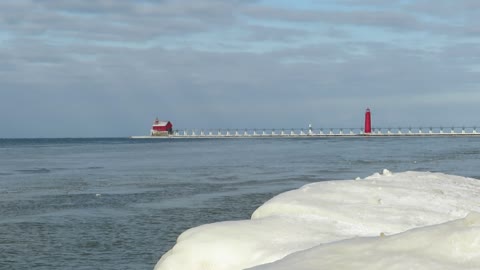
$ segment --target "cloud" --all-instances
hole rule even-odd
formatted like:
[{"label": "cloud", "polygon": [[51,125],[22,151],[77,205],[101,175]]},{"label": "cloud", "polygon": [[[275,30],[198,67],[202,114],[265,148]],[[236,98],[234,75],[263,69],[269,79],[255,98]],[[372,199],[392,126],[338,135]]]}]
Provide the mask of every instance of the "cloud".
[{"label": "cloud", "polygon": [[10,31],[15,31],[19,34],[30,34],[34,33],[43,34],[51,34],[60,38],[72,38],[76,39],[89,38],[100,40],[126,41],[130,40],[144,41],[152,36],[166,34],[188,34],[207,30],[210,26],[221,24],[226,25],[235,20],[231,11],[239,4],[235,1],[219,1],[215,0],[205,1],[111,1],[60,1],[56,0],[40,1],[29,1],[21,0],[17,2],[1,2],[0,7],[2,14],[2,20]]},{"label": "cloud", "polygon": [[[367,106],[390,117],[382,119],[378,114],[376,119],[384,124],[414,121],[401,112],[408,108],[409,114],[420,114],[414,120],[420,124],[452,119],[451,112],[460,115],[465,124],[479,122],[472,116],[480,112],[472,103],[479,84],[478,47],[474,36],[476,19],[471,9],[476,5],[474,1],[458,1],[458,6],[442,0],[434,6],[427,1],[344,1],[306,2],[302,7],[278,5],[262,1],[226,1],[214,0],[196,1],[176,0],[154,1],[99,1],[19,0],[0,2],[0,21],[4,27],[0,40],[0,120],[4,125],[0,137],[50,136],[126,136],[143,132],[155,115],[174,121],[176,127],[301,127],[311,122],[315,125],[360,126],[363,111]],[[20,123],[33,116],[41,122],[33,133]]]},{"label": "cloud", "polygon": [[383,11],[321,11],[299,10],[289,10],[283,8],[267,7],[251,7],[246,9],[245,14],[257,19],[265,19],[281,21],[286,20],[292,22],[304,22],[337,24],[357,26],[373,26],[404,30],[419,30],[421,24],[415,16],[399,12],[389,11],[381,10]]}]

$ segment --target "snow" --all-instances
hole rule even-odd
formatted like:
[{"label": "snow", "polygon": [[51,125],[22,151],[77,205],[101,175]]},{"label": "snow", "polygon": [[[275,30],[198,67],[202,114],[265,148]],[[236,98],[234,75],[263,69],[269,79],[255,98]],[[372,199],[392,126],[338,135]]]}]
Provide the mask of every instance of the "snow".
[{"label": "snow", "polygon": [[232,270],[249,268],[253,270],[316,269],[480,269],[480,213],[480,180],[438,173],[420,172],[393,173],[385,170],[363,179],[317,182],[276,196],[257,209],[253,214],[251,220],[219,222],[190,229],[180,235],[175,246],[160,259],[154,270]]},{"label": "snow", "polygon": [[321,245],[305,251],[300,251],[274,263],[252,268],[256,270],[279,270],[290,269],[303,270],[326,269],[340,269],[349,270],[366,269],[373,270],[396,269],[400,270],[407,269],[473,269],[478,270],[480,266],[480,213],[471,213],[465,218],[437,225],[413,229],[406,232],[389,236],[355,238],[330,244]]}]

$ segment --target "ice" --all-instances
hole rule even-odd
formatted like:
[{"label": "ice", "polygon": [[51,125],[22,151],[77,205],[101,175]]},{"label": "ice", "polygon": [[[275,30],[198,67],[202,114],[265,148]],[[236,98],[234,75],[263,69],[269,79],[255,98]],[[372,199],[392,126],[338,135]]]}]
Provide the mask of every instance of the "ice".
[{"label": "ice", "polygon": [[471,213],[466,218],[435,225],[413,229],[405,232],[385,237],[370,237],[354,238],[347,240],[319,246],[292,254],[283,259],[273,263],[251,268],[251,270],[306,270],[329,269],[357,270],[359,269],[380,270],[426,269],[465,269],[478,270],[480,266],[480,213]]},{"label": "ice", "polygon": [[276,196],[257,209],[250,220],[221,222],[193,228],[180,235],[175,246],[160,259],[154,270],[231,270],[251,268],[256,270],[317,269],[480,269],[480,213],[480,195],[480,180],[438,173],[420,172],[392,173],[385,169],[382,173],[376,173],[364,179],[317,182]]}]

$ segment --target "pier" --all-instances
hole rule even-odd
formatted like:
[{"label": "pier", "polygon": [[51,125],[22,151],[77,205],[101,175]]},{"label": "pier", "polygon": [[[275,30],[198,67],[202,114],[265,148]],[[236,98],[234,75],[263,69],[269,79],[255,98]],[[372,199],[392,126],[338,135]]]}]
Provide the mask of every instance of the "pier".
[{"label": "pier", "polygon": [[437,127],[430,127],[426,128],[422,127],[412,128],[413,127],[383,128],[372,128],[369,133],[365,133],[363,128],[319,128],[315,129],[310,126],[309,128],[284,128],[276,129],[272,128],[266,129],[184,129],[174,130],[172,134],[164,136],[131,136],[132,139],[145,139],[192,138],[317,138],[340,137],[346,138],[351,137],[441,137],[464,136],[480,136],[477,127],[453,127],[449,128]]},{"label": "pier", "polygon": [[150,132],[150,136],[131,136],[132,139],[145,139],[156,138],[160,139],[171,138],[315,138],[340,137],[344,138],[363,137],[429,137],[480,136],[476,126],[470,127],[451,127],[447,128],[442,126],[438,127],[376,127],[372,127],[371,112],[368,107],[365,112],[365,123],[363,127],[355,128],[344,128],[340,127],[334,128],[313,128],[310,123],[307,128],[259,128],[227,129],[223,128],[213,129],[179,129],[173,130],[173,126],[170,121],[160,121],[157,117]]}]

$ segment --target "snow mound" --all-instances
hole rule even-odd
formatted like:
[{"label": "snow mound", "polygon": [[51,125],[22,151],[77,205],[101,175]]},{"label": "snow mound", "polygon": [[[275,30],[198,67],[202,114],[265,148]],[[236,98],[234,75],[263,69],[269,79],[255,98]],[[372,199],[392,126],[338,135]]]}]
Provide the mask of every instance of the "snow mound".
[{"label": "snow mound", "polygon": [[478,270],[480,266],[480,213],[471,213],[466,218],[440,224],[410,230],[406,232],[389,236],[358,238],[322,245],[290,255],[276,262],[252,268],[250,270],[289,270],[293,269],[300,270],[335,269],[352,270],[362,269],[377,270],[429,269],[441,270],[446,269]]},{"label": "snow mound", "polygon": [[351,269],[355,268],[372,269],[480,269],[480,215],[472,212],[480,212],[480,180],[438,173],[420,172],[392,173],[385,169],[381,174],[377,173],[364,179],[319,182],[306,185],[298,189],[283,193],[271,199],[254,212],[251,220],[222,222],[200,226],[186,231],[180,235],[175,246],[160,259],[154,270],[208,270],[265,269]]}]

